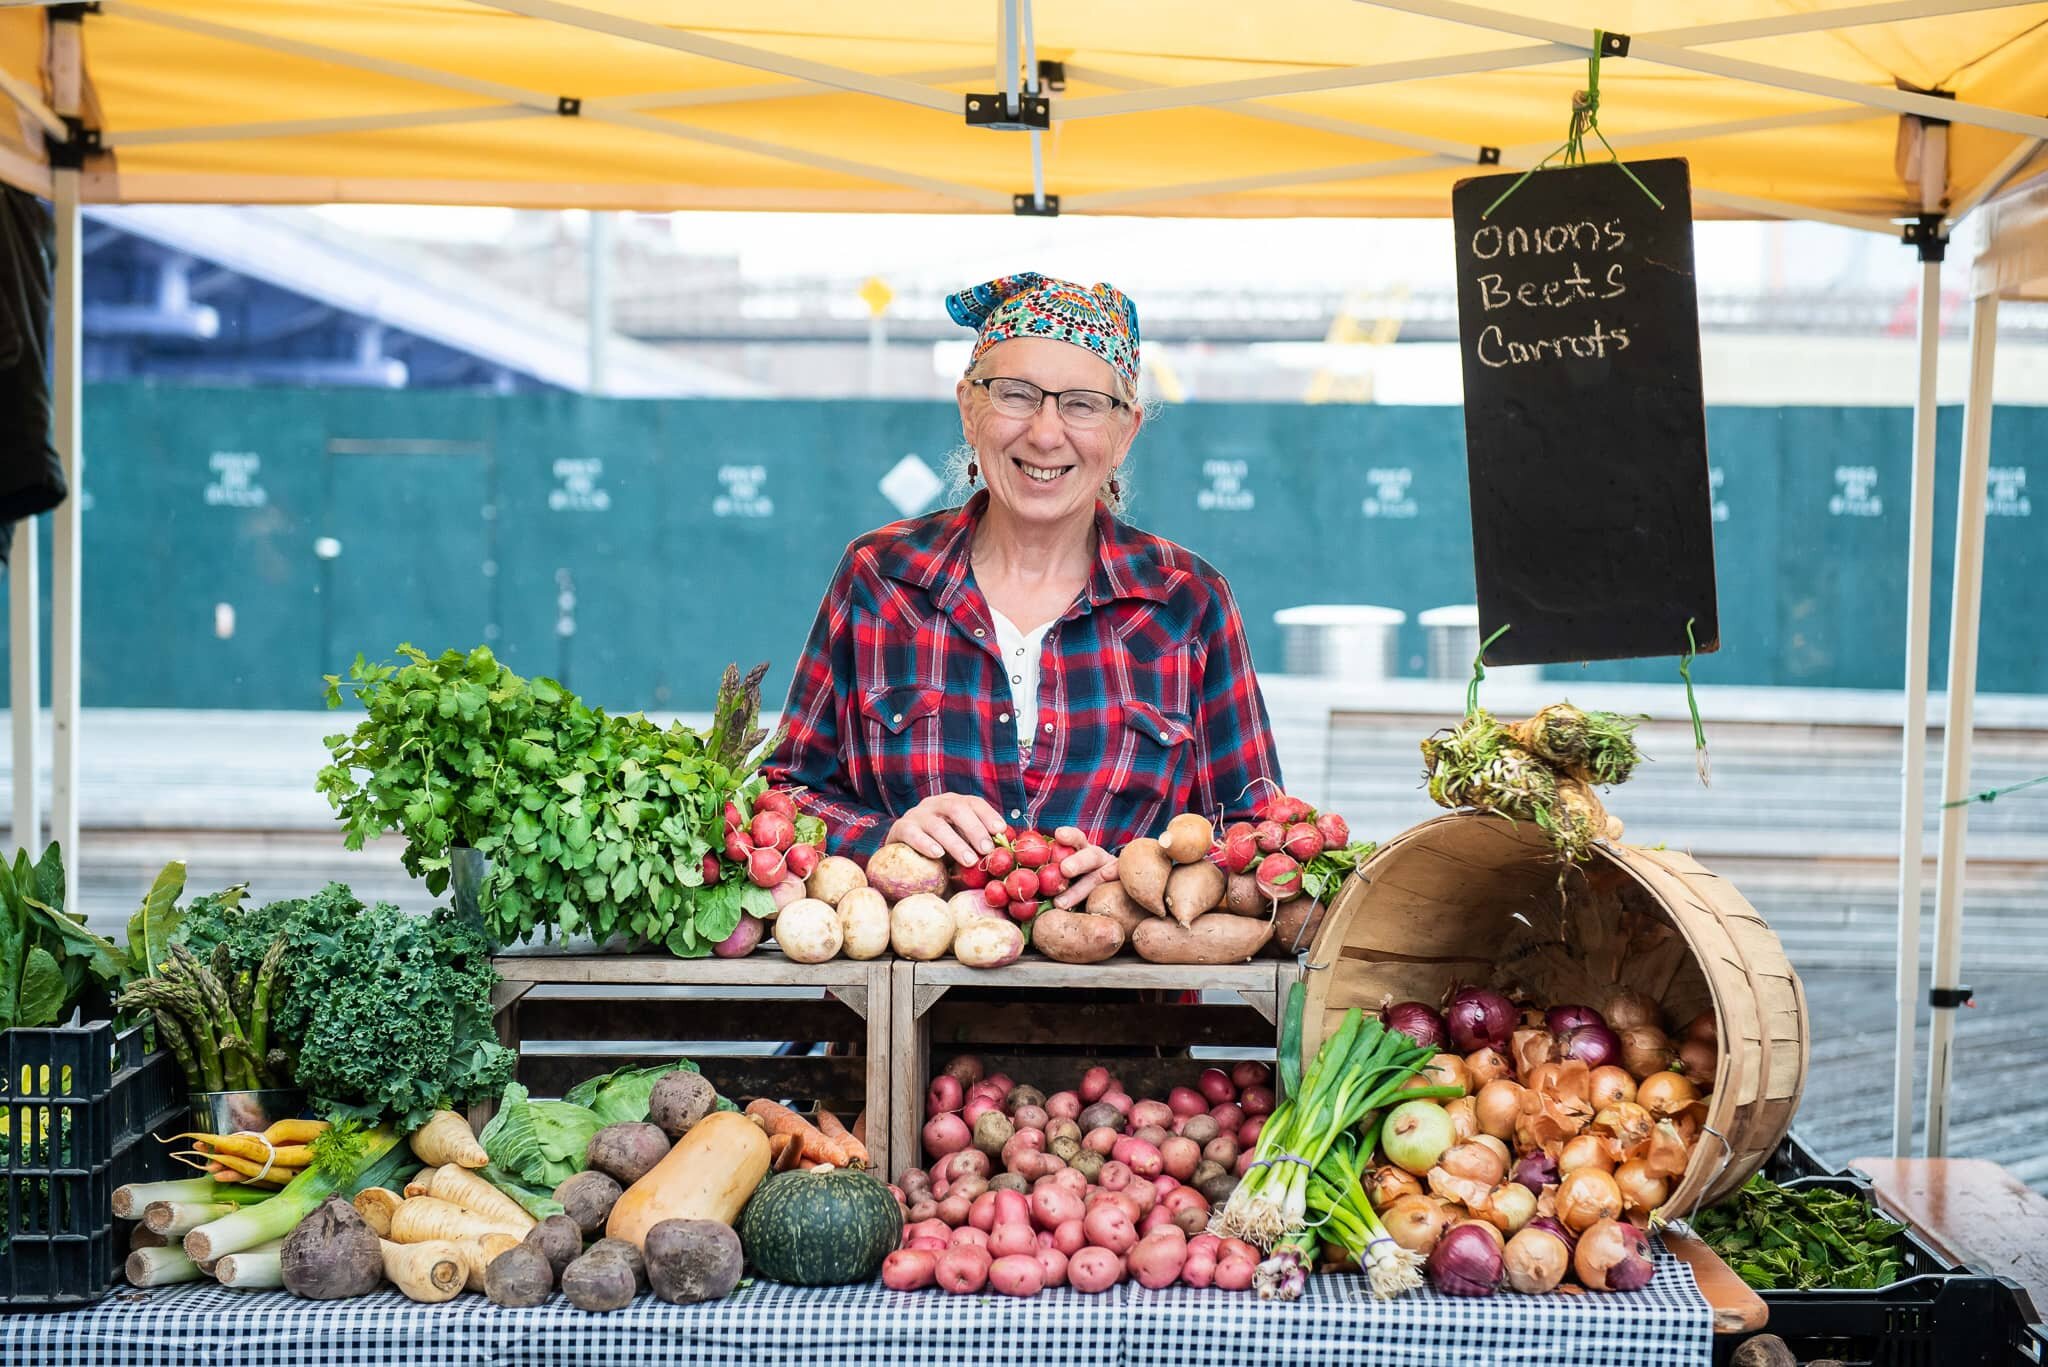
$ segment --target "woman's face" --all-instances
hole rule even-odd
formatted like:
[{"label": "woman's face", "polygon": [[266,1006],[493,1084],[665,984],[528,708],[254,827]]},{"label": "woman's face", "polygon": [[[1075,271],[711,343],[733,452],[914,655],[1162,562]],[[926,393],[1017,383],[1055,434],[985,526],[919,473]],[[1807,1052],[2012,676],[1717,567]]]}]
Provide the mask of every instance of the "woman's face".
[{"label": "woman's face", "polygon": [[[1054,401],[1046,400],[1033,417],[1015,417],[996,408],[985,388],[963,379],[957,387],[963,430],[975,451],[993,501],[1023,521],[1050,525],[1092,512],[1099,489],[1124,459],[1141,424],[1143,415],[1128,407],[1118,407],[1097,426],[1076,431],[1063,420]],[[984,379],[1000,377],[1027,381],[1045,391],[1092,389],[1121,398],[1122,386],[1118,373],[1105,361],[1078,345],[1040,338],[1013,338],[992,346],[976,369]]]}]

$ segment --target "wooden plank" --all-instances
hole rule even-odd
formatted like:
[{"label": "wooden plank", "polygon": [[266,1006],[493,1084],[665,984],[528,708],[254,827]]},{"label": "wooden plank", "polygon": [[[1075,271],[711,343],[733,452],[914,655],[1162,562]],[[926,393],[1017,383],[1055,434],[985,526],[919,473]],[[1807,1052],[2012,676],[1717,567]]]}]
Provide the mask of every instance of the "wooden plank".
[{"label": "wooden plank", "polygon": [[812,965],[795,963],[770,948],[739,959],[683,959],[660,953],[641,954],[508,952],[493,959],[492,963],[504,981],[557,984],[650,984],[716,986],[800,986],[824,988],[865,985],[867,963],[843,958]]},{"label": "wooden plank", "polygon": [[[695,1060],[706,1078],[722,1094],[740,1105],[755,1098],[793,1099],[807,1106],[820,1102],[850,1120],[866,1102],[868,1059],[847,1056],[707,1055]],[[658,1055],[620,1054],[590,1055],[525,1054],[519,1061],[518,1078],[536,1096],[557,1097],[587,1078],[623,1066],[642,1067],[670,1060]]]},{"label": "wooden plank", "polygon": [[929,1040],[936,1047],[954,1048],[970,1044],[1014,1046],[1069,1045],[1086,1049],[1111,1044],[1134,1047],[1273,1044],[1274,1027],[1254,1009],[1243,1005],[1124,1002],[1008,1002],[977,1000],[964,989],[955,991],[928,1013]]},{"label": "wooden plank", "polygon": [[1188,990],[1247,990],[1272,992],[1279,961],[1267,959],[1227,965],[1168,965],[1121,959],[1090,965],[1067,965],[1029,954],[1014,963],[998,969],[976,969],[949,959],[913,964],[917,986],[994,986],[1054,988],[1113,988]]},{"label": "wooden plank", "polygon": [[853,1042],[866,1038],[866,1024],[847,1006],[831,1000],[572,998],[528,997],[519,1007],[519,1035],[526,1041],[598,1041],[621,1040]]},{"label": "wooden plank", "polygon": [[1987,1160],[1962,1158],[1900,1159],[1871,1157],[1854,1159],[1851,1165],[1871,1177],[1880,1207],[1912,1223],[1939,1253],[1953,1261],[2018,1281],[2036,1305],[2048,1305],[2048,1199],[2034,1191],[2000,1165]]},{"label": "wooden plank", "polygon": [[[879,959],[868,964],[866,1035],[865,1057],[870,1061],[865,1073],[864,1141],[871,1159],[881,1167],[884,1180],[893,1178],[895,1170],[890,1167],[893,1133],[892,1120],[894,1060],[891,1053],[893,1021],[893,976],[891,962]],[[855,1121],[850,1118],[847,1123],[850,1129]]]},{"label": "wooden plank", "polygon": [[1195,1087],[1203,1071],[1211,1067],[1229,1067],[1236,1059],[1204,1057],[1137,1057],[1094,1055],[1055,1055],[1042,1052],[979,1054],[989,1073],[1004,1072],[1022,1085],[1029,1084],[1048,1094],[1076,1088],[1089,1067],[1104,1065],[1131,1096],[1165,1098],[1174,1087]]},{"label": "wooden plank", "polygon": [[920,1133],[923,1120],[929,1049],[923,1033],[927,1017],[912,1003],[919,989],[913,988],[914,963],[902,961],[891,963],[891,1007],[888,1051],[890,1083],[888,1170],[892,1177],[909,1167],[921,1165]]},{"label": "wooden plank", "polygon": [[1661,1234],[1667,1250],[1690,1266],[1700,1290],[1711,1308],[1714,1331],[1718,1334],[1751,1333],[1765,1328],[1769,1315],[1768,1306],[1756,1292],[1740,1279],[1724,1260],[1702,1241],[1680,1235],[1668,1227]]}]

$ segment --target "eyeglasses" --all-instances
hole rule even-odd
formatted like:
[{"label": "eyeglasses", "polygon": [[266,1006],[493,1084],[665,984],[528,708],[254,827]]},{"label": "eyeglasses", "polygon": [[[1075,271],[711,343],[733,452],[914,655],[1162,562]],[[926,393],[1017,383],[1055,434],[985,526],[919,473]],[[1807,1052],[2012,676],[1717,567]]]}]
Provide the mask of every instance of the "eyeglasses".
[{"label": "eyeglasses", "polygon": [[1105,392],[1089,389],[1046,390],[1028,381],[1006,377],[990,377],[970,382],[987,392],[994,407],[1003,414],[1015,418],[1031,418],[1041,411],[1045,399],[1052,398],[1062,419],[1070,428],[1080,430],[1099,426],[1117,410],[1129,406],[1122,400]]}]

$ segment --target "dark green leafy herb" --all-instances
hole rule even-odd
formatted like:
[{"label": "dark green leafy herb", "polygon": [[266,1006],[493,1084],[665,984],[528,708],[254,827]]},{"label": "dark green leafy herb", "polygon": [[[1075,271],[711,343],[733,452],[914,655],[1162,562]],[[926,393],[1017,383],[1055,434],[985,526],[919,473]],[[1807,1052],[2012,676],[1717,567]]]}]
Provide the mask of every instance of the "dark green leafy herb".
[{"label": "dark green leafy herb", "polygon": [[121,957],[117,947],[88,930],[81,917],[65,912],[65,876],[59,847],[53,842],[33,865],[26,849],[18,851],[11,865],[0,859],[0,1028],[52,1026],[68,1016],[91,981],[110,983],[118,980]]},{"label": "dark green leafy herb", "polygon": [[1901,1279],[1904,1263],[1903,1225],[1877,1212],[1858,1195],[1815,1187],[1782,1187],[1757,1174],[1733,1198],[1696,1216],[1691,1222],[1696,1233],[1753,1288],[1803,1290],[1819,1288],[1876,1289]]},{"label": "dark green leafy herb", "polygon": [[754,773],[774,742],[758,725],[763,665],[744,677],[727,667],[707,734],[589,707],[553,680],[520,678],[483,648],[433,657],[403,645],[400,665],[355,663],[346,676],[326,679],[330,706],[352,690],[368,714],[352,733],[326,738],[333,760],[317,783],[339,814],[351,850],[387,830],[405,835],[404,865],[437,896],[449,885],[451,847],[472,846],[489,861],[490,873],[479,898],[487,929],[500,943],[561,933],[663,946],[679,956],[701,956],[733,932],[742,914],[771,915],[773,898],[721,863],[717,883],[705,887],[705,858],[723,849],[723,806],[732,800],[745,812],[762,785]]},{"label": "dark green leafy herb", "polygon": [[1333,896],[1357,865],[1370,858],[1377,847],[1374,841],[1357,841],[1345,846],[1325,849],[1308,862],[1301,872],[1302,890],[1311,899],[1322,901]]}]

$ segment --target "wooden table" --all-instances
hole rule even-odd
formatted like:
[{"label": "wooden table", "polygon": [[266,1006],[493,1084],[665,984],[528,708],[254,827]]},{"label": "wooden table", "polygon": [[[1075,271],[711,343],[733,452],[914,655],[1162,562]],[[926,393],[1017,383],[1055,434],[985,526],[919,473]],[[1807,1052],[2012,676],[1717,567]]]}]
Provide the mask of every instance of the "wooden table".
[{"label": "wooden table", "polygon": [[2048,1302],[2048,1200],[1999,1165],[1982,1159],[1900,1159],[1871,1157],[1854,1159],[1850,1165],[1871,1177],[1879,1205],[1889,1212],[1912,1223],[1934,1250],[1952,1261],[2018,1282],[2036,1306]]}]

